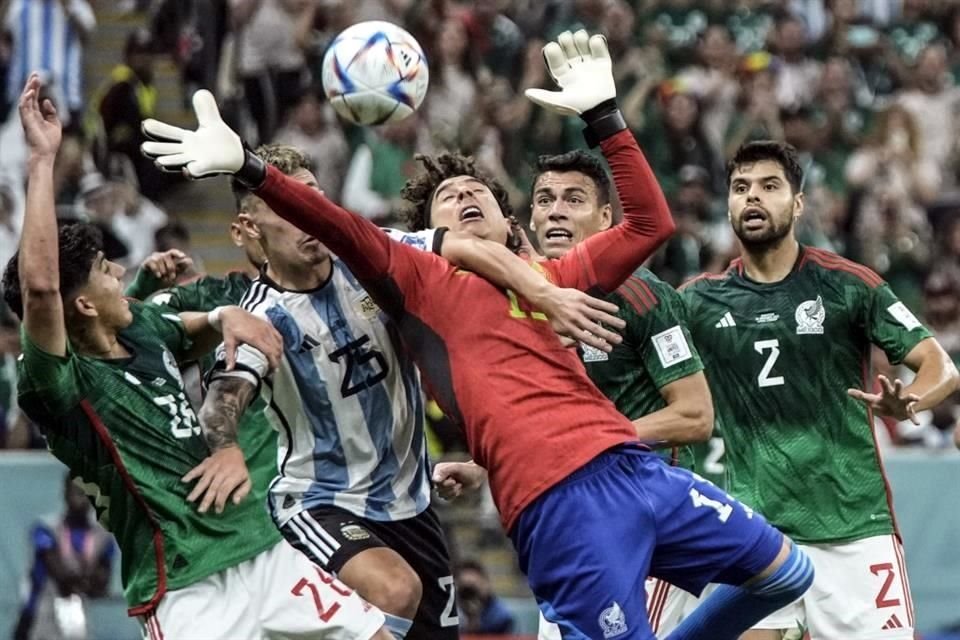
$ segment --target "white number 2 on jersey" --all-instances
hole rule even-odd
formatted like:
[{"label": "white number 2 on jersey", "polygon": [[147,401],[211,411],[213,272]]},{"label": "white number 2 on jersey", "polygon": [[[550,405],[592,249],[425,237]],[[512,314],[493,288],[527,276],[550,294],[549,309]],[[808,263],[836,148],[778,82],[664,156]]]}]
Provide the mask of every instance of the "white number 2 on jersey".
[{"label": "white number 2 on jersey", "polygon": [[755,351],[761,354],[769,350],[769,354],[757,378],[758,384],[760,388],[778,386],[785,384],[783,376],[770,376],[771,372],[780,354],[779,341],[775,339],[756,341],[754,347]]}]

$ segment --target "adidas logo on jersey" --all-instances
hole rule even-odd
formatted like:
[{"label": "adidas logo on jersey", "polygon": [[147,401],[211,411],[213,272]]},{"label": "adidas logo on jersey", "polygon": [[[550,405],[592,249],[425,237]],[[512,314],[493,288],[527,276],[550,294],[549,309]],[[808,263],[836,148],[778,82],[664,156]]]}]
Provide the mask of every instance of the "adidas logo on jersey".
[{"label": "adidas logo on jersey", "polygon": [[298,353],[305,353],[319,346],[320,346],[320,342],[308,334],[304,334],[304,337],[300,348]]},{"label": "adidas logo on jersey", "polygon": [[882,630],[899,629],[904,627],[904,626],[896,614],[892,614],[882,628]]},{"label": "adidas logo on jersey", "polygon": [[730,312],[728,310],[715,325],[715,328],[735,327],[736,323]]}]

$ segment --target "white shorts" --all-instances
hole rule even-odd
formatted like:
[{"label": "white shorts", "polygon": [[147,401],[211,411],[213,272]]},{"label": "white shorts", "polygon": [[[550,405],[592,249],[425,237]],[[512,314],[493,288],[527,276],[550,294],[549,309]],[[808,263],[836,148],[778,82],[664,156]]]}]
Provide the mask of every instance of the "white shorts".
[{"label": "white shorts", "polygon": [[206,640],[267,639],[368,640],[385,624],[383,614],[329,574],[323,571],[285,541],[281,542],[249,560],[181,589],[167,591],[152,614],[140,617],[145,640],[188,640],[200,638]]},{"label": "white shorts", "polygon": [[812,560],[816,573],[813,585],[801,599],[774,613],[755,625],[754,629],[797,629],[800,625],[806,628],[811,640],[829,640],[840,638],[847,640],[912,640],[914,636],[914,613],[902,547],[894,535],[884,535],[836,545],[798,545]]},{"label": "white shorts", "polygon": [[[699,598],[664,581],[654,578],[648,578],[645,583],[648,616],[651,628],[658,637],[664,637],[676,627],[693,609],[700,602]],[[539,625],[538,640],[563,640],[558,626],[546,620],[541,611]]]}]

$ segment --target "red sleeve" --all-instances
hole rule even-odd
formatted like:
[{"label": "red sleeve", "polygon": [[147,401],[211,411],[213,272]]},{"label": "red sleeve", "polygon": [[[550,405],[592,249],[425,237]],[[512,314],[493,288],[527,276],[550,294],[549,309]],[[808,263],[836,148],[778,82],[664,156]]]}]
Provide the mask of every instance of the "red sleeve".
[{"label": "red sleeve", "polygon": [[652,170],[642,154],[632,133],[627,129],[608,138],[601,143],[602,150],[612,170],[614,183],[623,207],[624,217],[622,222],[608,230],[594,235],[557,260],[549,260],[542,263],[558,286],[575,288],[586,291],[597,289],[604,293],[612,293],[672,234],[675,228],[666,200]]},{"label": "red sleeve", "polygon": [[347,266],[385,311],[395,316],[406,307],[404,295],[414,295],[418,288],[413,283],[434,267],[432,254],[414,249],[393,240],[381,229],[369,221],[340,207],[327,198],[319,191],[285,175],[274,167],[268,165],[266,180],[256,193],[277,214],[322,242]]}]

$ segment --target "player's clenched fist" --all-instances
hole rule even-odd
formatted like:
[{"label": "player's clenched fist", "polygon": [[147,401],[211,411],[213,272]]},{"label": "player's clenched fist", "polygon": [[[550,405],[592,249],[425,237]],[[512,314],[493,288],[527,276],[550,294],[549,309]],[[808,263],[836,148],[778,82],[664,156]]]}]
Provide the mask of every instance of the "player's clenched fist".
[{"label": "player's clenched fist", "polygon": [[438,463],[434,468],[432,479],[439,496],[448,500],[457,498],[467,492],[475,491],[481,487],[487,476],[486,470],[472,461],[467,462],[454,462]]},{"label": "player's clenched fist", "polygon": [[193,266],[193,259],[178,249],[172,249],[164,252],[154,252],[142,263],[141,267],[149,272],[160,281],[163,286],[168,287],[173,285],[178,277]]}]

